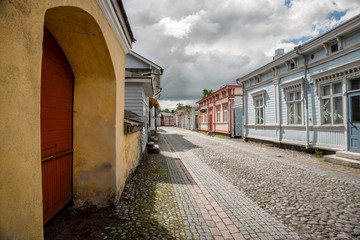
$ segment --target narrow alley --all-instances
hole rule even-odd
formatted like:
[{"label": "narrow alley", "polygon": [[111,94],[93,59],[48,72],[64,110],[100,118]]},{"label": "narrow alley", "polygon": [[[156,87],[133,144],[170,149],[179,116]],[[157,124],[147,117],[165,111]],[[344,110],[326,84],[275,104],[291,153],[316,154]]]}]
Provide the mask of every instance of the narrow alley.
[{"label": "narrow alley", "polygon": [[[99,239],[358,239],[360,235],[360,190],[360,173],[352,169],[343,168],[320,161],[309,154],[252,143],[246,143],[239,139],[226,139],[166,126],[159,131],[160,154],[152,155],[138,168],[137,172],[125,189],[120,202],[114,209],[112,216],[116,218],[113,224],[104,228]],[[45,237],[48,232],[45,227]]]}]

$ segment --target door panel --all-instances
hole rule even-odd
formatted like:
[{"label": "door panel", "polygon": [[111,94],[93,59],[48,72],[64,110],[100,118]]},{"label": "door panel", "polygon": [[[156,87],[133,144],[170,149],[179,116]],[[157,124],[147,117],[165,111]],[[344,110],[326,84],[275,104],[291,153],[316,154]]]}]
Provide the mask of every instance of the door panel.
[{"label": "door panel", "polygon": [[349,151],[358,152],[360,152],[360,93],[354,93],[348,95],[349,113],[348,129],[349,141]]},{"label": "door panel", "polygon": [[69,65],[59,45],[55,39],[47,29],[44,30],[43,53],[41,87],[41,147],[42,169],[43,206],[44,224],[49,220],[63,207],[72,199],[72,110],[73,76]]},{"label": "door panel", "polygon": [[237,137],[240,137],[242,134],[242,109],[240,108],[236,108],[234,109],[235,111],[235,117],[234,122],[235,126],[234,130],[235,128],[235,134],[233,134]]}]

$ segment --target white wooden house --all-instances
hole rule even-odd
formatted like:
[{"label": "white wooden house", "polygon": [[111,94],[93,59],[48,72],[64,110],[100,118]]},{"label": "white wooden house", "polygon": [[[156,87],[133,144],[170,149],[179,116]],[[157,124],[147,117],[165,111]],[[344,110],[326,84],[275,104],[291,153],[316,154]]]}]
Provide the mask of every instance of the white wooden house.
[{"label": "white wooden house", "polygon": [[156,64],[136,53],[132,51],[126,55],[125,64],[126,69],[125,84],[125,117],[143,123],[142,146],[144,152],[149,135],[153,135],[156,131],[156,121],[158,104],[157,99],[159,97],[161,90],[161,76],[163,72],[162,68]]},{"label": "white wooden house", "polygon": [[360,153],[360,22],[360,15],[359,15],[283,55],[281,50],[276,52],[278,56],[274,57],[273,61],[236,80],[244,88],[244,125],[243,132],[245,138],[251,138],[301,146],[307,148],[318,148],[330,150],[342,150]]},{"label": "white wooden house", "polygon": [[199,114],[198,107],[193,107],[191,108],[184,108],[180,109],[174,114],[175,122],[176,126],[194,131],[198,130],[199,124]]}]

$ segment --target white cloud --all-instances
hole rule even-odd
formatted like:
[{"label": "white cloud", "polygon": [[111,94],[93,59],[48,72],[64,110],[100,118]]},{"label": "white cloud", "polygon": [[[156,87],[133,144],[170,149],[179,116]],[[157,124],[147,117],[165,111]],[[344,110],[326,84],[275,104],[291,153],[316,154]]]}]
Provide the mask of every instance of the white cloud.
[{"label": "white cloud", "polygon": [[170,17],[167,17],[160,20],[159,25],[164,28],[164,31],[165,35],[172,36],[176,38],[186,38],[191,31],[191,27],[198,22],[201,21],[201,17],[205,14],[205,11],[201,10],[200,11],[191,15],[182,18],[178,21],[174,20]]},{"label": "white cloud", "polygon": [[[123,0],[137,42],[133,45],[135,51],[161,65],[165,70],[162,80],[163,91],[161,95],[161,101],[174,101],[174,107],[177,102],[193,101],[200,98],[203,88],[217,90],[222,84],[235,84],[235,79],[242,76],[272,60],[276,48],[283,48],[287,51],[292,50],[296,44],[301,44],[303,42],[289,41],[306,37],[314,37],[346,20],[360,13],[360,1],[348,0],[292,0],[290,7],[284,5],[284,0],[228,0],[224,1],[212,0],[184,0],[180,1],[166,0]],[[347,12],[340,20],[329,19],[330,15],[335,12]]]}]

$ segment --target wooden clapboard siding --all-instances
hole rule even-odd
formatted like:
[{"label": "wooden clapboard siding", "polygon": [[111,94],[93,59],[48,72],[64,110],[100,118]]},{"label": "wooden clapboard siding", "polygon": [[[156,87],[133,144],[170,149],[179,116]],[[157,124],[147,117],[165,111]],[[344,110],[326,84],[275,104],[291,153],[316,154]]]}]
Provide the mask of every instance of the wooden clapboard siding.
[{"label": "wooden clapboard siding", "polygon": [[144,112],[144,105],[147,105],[146,100],[145,94],[141,85],[137,84],[134,84],[126,83],[125,88],[125,109],[129,111],[131,111],[137,114],[141,117],[141,120],[145,115],[146,117],[146,107]]}]

